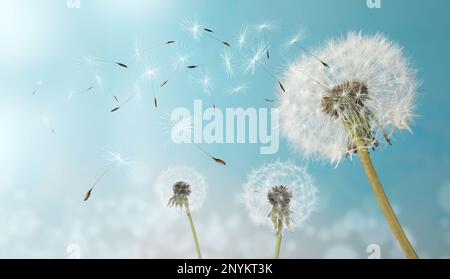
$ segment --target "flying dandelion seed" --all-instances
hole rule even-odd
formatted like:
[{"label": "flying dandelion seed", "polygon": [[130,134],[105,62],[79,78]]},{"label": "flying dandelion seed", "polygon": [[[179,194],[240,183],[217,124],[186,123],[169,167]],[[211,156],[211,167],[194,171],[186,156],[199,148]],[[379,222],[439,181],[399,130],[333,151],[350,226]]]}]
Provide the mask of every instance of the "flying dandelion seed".
[{"label": "flying dandelion seed", "polygon": [[201,174],[194,169],[189,167],[181,166],[176,166],[169,168],[159,175],[155,183],[155,187],[156,193],[160,201],[163,206],[167,206],[168,201],[170,200],[173,195],[173,190],[172,186],[176,183],[181,181],[189,183],[191,192],[189,196],[189,207],[191,211],[196,211],[200,209],[205,201],[207,189],[206,178]]},{"label": "flying dandelion seed", "polygon": [[221,165],[226,166],[226,162],[223,160],[219,158],[213,156],[198,145],[199,144],[194,143],[194,146],[203,153],[209,157],[216,163]]},{"label": "flying dandelion seed", "polygon": [[250,173],[245,184],[243,186],[244,191],[243,196],[246,208],[252,221],[256,224],[269,226],[275,230],[277,237],[277,243],[276,247],[275,258],[278,258],[280,250],[282,233],[285,228],[293,229],[301,226],[307,221],[311,214],[315,209],[318,202],[317,194],[318,192],[313,180],[306,170],[306,169],[291,162],[283,162],[278,161],[264,165]]},{"label": "flying dandelion seed", "polygon": [[221,39],[220,39],[214,35],[212,34],[215,33],[212,29],[207,28],[203,28],[203,31],[207,32],[208,37],[214,40],[219,42],[227,47],[232,47],[230,46],[232,45],[227,42]]},{"label": "flying dandelion seed", "polygon": [[135,60],[138,64],[140,64],[142,57],[142,52],[140,47],[138,43],[136,42],[134,43],[133,52]]},{"label": "flying dandelion seed", "polygon": [[233,66],[231,62],[231,59],[227,50],[225,50],[221,57],[222,57],[223,62],[227,76],[230,77],[233,75]]},{"label": "flying dandelion seed", "polygon": [[122,157],[120,153],[110,151],[106,151],[107,155],[105,159],[108,165],[107,167],[96,179],[89,190],[85,193],[84,200],[85,201],[89,200],[91,196],[93,191],[100,181],[112,170],[116,167],[118,167],[129,164],[131,161]]},{"label": "flying dandelion seed", "polygon": [[155,184],[156,185],[155,190],[161,201],[166,206],[172,207],[174,206],[184,209],[188,218],[194,241],[198,258],[202,258],[201,250],[192,217],[191,212],[200,208],[205,199],[207,186],[205,177],[192,168],[184,167],[174,167],[166,170],[159,176]]},{"label": "flying dandelion seed", "polygon": [[[418,257],[404,232],[391,206],[371,160],[368,150],[375,149],[383,142],[389,143],[394,131],[403,129],[411,131],[410,124],[414,118],[415,97],[419,83],[416,78],[416,72],[405,57],[401,47],[379,34],[371,36],[360,33],[349,33],[345,38],[332,40],[322,49],[314,51],[320,57],[326,57],[332,66],[333,70],[326,70],[312,57],[301,57],[294,66],[286,72],[285,81],[293,94],[287,94],[280,97],[280,121],[283,133],[290,143],[308,157],[328,160],[337,165],[348,155],[358,154],[383,212],[397,240],[408,258]],[[299,70],[305,74],[299,75]]]},{"label": "flying dandelion seed", "polygon": [[275,102],[275,100],[273,99],[272,99],[267,98],[263,100],[270,103]]},{"label": "flying dandelion seed", "polygon": [[109,64],[114,64],[120,67],[124,68],[128,68],[128,65],[124,64],[124,63],[108,60],[101,59],[97,58],[90,58],[94,60],[94,62],[97,62]]},{"label": "flying dandelion seed", "polygon": [[155,68],[147,67],[147,69],[145,71],[143,76],[150,82],[151,87],[153,95],[153,104],[156,109],[158,106],[158,101],[156,96],[156,92],[154,84],[154,80],[157,74],[157,71],[159,71]]},{"label": "flying dandelion seed", "polygon": [[248,28],[246,25],[241,31],[238,37],[237,43],[238,47],[238,49],[242,50],[244,47],[246,43],[247,37],[247,32]]},{"label": "flying dandelion seed", "polygon": [[261,63],[261,60],[264,56],[266,52],[267,48],[267,44],[263,42],[261,42],[258,47],[253,52],[252,56],[249,57],[246,62],[246,66],[244,70],[245,75],[249,73],[253,74],[255,73],[257,64]]},{"label": "flying dandelion seed", "polygon": [[178,121],[172,120],[170,116],[161,116],[160,119],[161,119],[161,123],[160,124],[165,132],[171,135],[171,138],[177,137],[178,138],[190,138],[192,133],[193,127],[193,121],[191,117],[187,117],[182,120],[183,121]]},{"label": "flying dandelion seed", "polygon": [[175,70],[179,70],[183,69],[187,67],[187,64],[189,57],[187,54],[182,54],[178,53],[176,56],[176,59],[174,63],[173,64],[173,69]]},{"label": "flying dandelion seed", "polygon": [[244,85],[238,85],[234,87],[233,87],[228,90],[227,91],[227,95],[237,95],[246,94],[249,88],[248,86]]},{"label": "flying dandelion seed", "polygon": [[167,41],[163,44],[173,44],[177,41],[171,40]]},{"label": "flying dandelion seed", "polygon": [[185,22],[187,23],[182,24],[182,29],[190,33],[194,39],[194,40],[198,40],[201,37],[202,33],[202,28],[200,24],[198,23],[196,19],[193,20]]},{"label": "flying dandelion seed", "polygon": [[[273,22],[264,22],[264,23],[257,25],[256,28],[258,31],[262,32],[263,36],[263,41],[268,47],[269,45],[268,36],[267,37],[267,32],[272,30],[276,27],[275,26]],[[265,52],[267,59],[270,59],[269,47],[265,50]]]},{"label": "flying dandelion seed", "polygon": [[202,87],[203,92],[208,95],[211,95],[212,90],[214,86],[214,81],[210,77],[208,74],[204,74],[202,78],[200,78],[199,83]]},{"label": "flying dandelion seed", "polygon": [[49,129],[54,135],[56,132],[55,128],[54,128],[51,120],[49,116],[45,115],[42,118],[42,123],[44,127]]},{"label": "flying dandelion seed", "polygon": [[43,83],[44,85],[43,81],[40,80],[36,82],[36,88],[33,90],[32,95],[36,95],[40,87],[42,87]]}]

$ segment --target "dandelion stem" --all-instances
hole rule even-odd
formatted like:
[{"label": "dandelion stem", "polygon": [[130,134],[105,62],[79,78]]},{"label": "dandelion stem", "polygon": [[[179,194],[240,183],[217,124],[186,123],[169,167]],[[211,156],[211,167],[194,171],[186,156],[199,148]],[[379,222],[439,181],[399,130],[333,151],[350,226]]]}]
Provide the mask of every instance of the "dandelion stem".
[{"label": "dandelion stem", "polygon": [[194,240],[196,248],[196,251],[199,259],[202,259],[202,256],[199,243],[197,236],[196,230],[193,222],[191,212],[190,212],[188,204],[186,202],[186,213],[189,220],[190,225]]},{"label": "dandelion stem", "polygon": [[274,259],[279,259],[280,252],[282,239],[282,227],[283,225],[281,220],[279,220],[278,223],[277,230],[277,234],[276,245],[275,250]]},{"label": "dandelion stem", "polygon": [[418,259],[418,256],[415,251],[413,247],[407,237],[399,221],[394,212],[378,176],[375,168],[372,161],[367,148],[362,140],[357,140],[358,149],[358,153],[362,164],[365,170],[367,176],[375,194],[377,200],[393,233],[400,245],[404,253],[408,259]]}]

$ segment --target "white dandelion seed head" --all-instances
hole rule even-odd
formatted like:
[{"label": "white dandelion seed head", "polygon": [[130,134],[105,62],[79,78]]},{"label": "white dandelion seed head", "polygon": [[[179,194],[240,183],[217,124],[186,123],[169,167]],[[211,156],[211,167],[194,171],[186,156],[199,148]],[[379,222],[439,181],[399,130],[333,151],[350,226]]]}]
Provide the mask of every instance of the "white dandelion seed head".
[{"label": "white dandelion seed head", "polygon": [[247,93],[247,92],[249,88],[247,85],[237,85],[226,91],[227,95],[236,95],[243,94]]},{"label": "white dandelion seed head", "polygon": [[183,24],[182,25],[182,29],[190,33],[194,39],[194,40],[198,40],[201,37],[202,33],[202,27],[197,21],[197,19],[193,19],[195,20],[190,20]]},{"label": "white dandelion seed head", "polygon": [[278,161],[276,162],[267,164],[255,170],[248,176],[247,181],[243,186],[244,190],[243,196],[246,208],[252,221],[258,225],[265,225],[273,227],[273,223],[268,216],[273,207],[268,200],[268,194],[274,186],[287,186],[292,193],[292,198],[289,205],[291,211],[290,216],[291,220],[289,228],[301,227],[315,209],[318,200],[317,195],[318,190],[315,185],[313,180],[304,167],[301,167],[291,162],[282,162]]},{"label": "white dandelion seed head", "polygon": [[171,167],[166,170],[160,174],[156,181],[155,185],[155,189],[156,193],[160,200],[163,206],[167,206],[168,202],[174,194],[173,191],[173,186],[178,182],[184,182],[189,184],[191,192],[188,199],[189,207],[190,211],[194,211],[200,208],[203,204],[206,197],[207,188],[206,179],[203,175],[199,173],[194,169],[189,167],[181,166],[177,166],[175,167]]},{"label": "white dandelion seed head", "polygon": [[265,57],[266,53],[269,48],[269,46],[266,42],[262,41],[256,49],[254,49],[252,55],[247,59],[245,64],[244,73],[246,74],[250,73],[253,74],[255,73],[257,64],[260,63],[262,58]]},{"label": "white dandelion seed head", "polygon": [[[307,157],[317,159],[326,159],[337,165],[349,152],[349,143],[355,142],[348,131],[360,128],[356,125],[345,127],[342,116],[332,117],[325,112],[322,100],[340,86],[352,90],[340,90],[339,99],[344,99],[346,95],[353,94],[352,100],[356,102],[355,108],[361,114],[365,115],[370,123],[370,138],[364,140],[367,148],[374,148],[380,143],[385,143],[385,133],[389,138],[396,129],[403,129],[410,130],[410,124],[413,120],[416,94],[419,82],[416,78],[416,73],[403,53],[402,48],[390,41],[381,34],[370,36],[359,33],[350,33],[345,37],[329,41],[324,48],[312,52],[317,56],[324,59],[330,68],[326,68],[313,57],[304,55],[295,63],[290,66],[285,74],[284,83],[289,92],[280,96],[280,122],[282,126],[282,133],[293,146]],[[336,104],[328,109],[338,111],[343,109]],[[356,84],[359,89],[356,93],[354,87],[342,86],[346,84]]]},{"label": "white dandelion seed head", "polygon": [[134,85],[134,94],[139,98],[143,95],[142,91],[142,87],[140,82],[138,81],[136,81]]}]

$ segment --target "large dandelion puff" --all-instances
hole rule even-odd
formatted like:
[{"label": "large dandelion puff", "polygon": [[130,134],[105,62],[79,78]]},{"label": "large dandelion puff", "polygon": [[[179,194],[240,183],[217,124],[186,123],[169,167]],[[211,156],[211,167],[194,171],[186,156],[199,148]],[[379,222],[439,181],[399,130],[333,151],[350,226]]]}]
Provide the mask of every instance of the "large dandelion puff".
[{"label": "large dandelion puff", "polygon": [[391,144],[391,138],[396,130],[409,130],[414,117],[413,113],[416,91],[419,84],[416,78],[416,72],[405,57],[401,47],[381,35],[368,36],[361,33],[349,33],[346,38],[332,40],[322,49],[313,52],[318,56],[325,58],[330,68],[323,67],[314,57],[304,56],[289,67],[285,76],[285,83],[291,92],[280,97],[280,117],[284,135],[292,145],[308,157],[328,160],[337,165],[345,156],[358,154],[376,194],[379,203],[395,235],[399,241],[407,257],[412,258],[418,257],[402,229],[387,199],[370,158],[368,150],[377,148],[382,143]]},{"label": "large dandelion puff", "polygon": [[170,168],[161,174],[156,181],[156,189],[157,193],[160,198],[162,203],[170,207],[178,207],[185,210],[193,236],[198,257],[202,258],[201,250],[192,217],[191,210],[195,210],[201,207],[206,196],[206,179],[200,174],[193,169],[186,167],[173,167],[175,168]]},{"label": "large dandelion puff", "polygon": [[277,240],[275,252],[275,258],[279,258],[283,229],[299,227],[308,219],[314,210],[317,203],[317,189],[312,179],[305,169],[290,162],[282,162],[278,161],[263,166],[253,171],[248,177],[247,182],[243,185],[244,191],[244,200],[251,220],[258,225],[266,225],[274,228],[277,236]]}]

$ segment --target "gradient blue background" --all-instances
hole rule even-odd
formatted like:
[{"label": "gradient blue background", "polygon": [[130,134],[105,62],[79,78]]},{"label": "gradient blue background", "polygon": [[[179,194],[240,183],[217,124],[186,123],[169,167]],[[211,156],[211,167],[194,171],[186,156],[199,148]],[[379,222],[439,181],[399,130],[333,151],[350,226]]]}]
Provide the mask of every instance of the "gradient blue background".
[{"label": "gradient blue background", "polygon": [[[349,31],[381,32],[404,47],[423,82],[418,100],[417,119],[413,134],[397,133],[393,146],[376,151],[374,159],[391,200],[421,257],[450,258],[450,130],[448,125],[450,101],[448,86],[450,1],[382,0],[382,9],[368,9],[365,0],[195,1],[91,1],[81,0],[81,9],[68,9],[65,1],[12,1],[0,0],[0,258],[73,257],[93,258],[142,257],[196,257],[186,219],[180,212],[163,206],[154,193],[153,183],[160,172],[172,165],[190,165],[205,175],[209,183],[208,197],[202,209],[194,215],[205,257],[246,257],[269,258],[272,254],[275,238],[269,228],[255,226],[250,222],[240,197],[241,186],[252,169],[275,160],[291,160],[307,165],[320,190],[320,205],[306,226],[287,235],[281,257],[301,258],[344,257],[368,258],[366,247],[370,244],[380,245],[382,258],[402,258],[402,253],[391,237],[358,161],[344,161],[337,169],[326,163],[304,162],[299,154],[294,154],[283,140],[276,155],[259,155],[259,145],[241,144],[204,146],[211,152],[227,161],[228,167],[217,166],[191,146],[171,143],[164,118],[169,116],[172,109],[181,106],[192,108],[193,99],[203,99],[205,103],[214,102],[219,107],[271,107],[261,99],[276,97],[276,84],[260,69],[252,76],[239,75],[243,57],[263,38],[255,30],[255,25],[268,21],[274,22],[277,28],[267,33],[273,55],[269,64],[275,73],[282,74],[288,63],[300,55],[299,50],[282,48],[298,30],[306,30],[302,43],[309,48],[320,47],[327,39],[345,34]],[[149,86],[143,86],[143,95],[115,113],[108,112],[115,104],[106,91],[111,89],[121,100],[132,94],[135,82],[146,68],[135,60],[133,50],[136,43],[151,57],[154,64],[161,67],[173,62],[176,48],[154,46],[170,38],[183,43],[186,49],[197,48],[189,61],[208,65],[208,72],[215,81],[211,96],[205,96],[197,82],[188,74],[180,74],[162,90],[157,91],[160,107],[154,110]],[[234,45],[242,27],[247,25],[250,38],[243,52],[232,50],[237,68],[234,78],[226,77],[220,58],[223,47],[204,36],[196,42],[180,25],[195,18],[201,24],[215,29],[220,36]],[[89,203],[81,202],[85,191],[106,166],[103,156],[105,149],[116,151],[133,160],[133,164],[113,171],[103,180]],[[88,67],[79,64],[88,55],[125,62],[130,66],[126,71],[108,64]],[[67,100],[68,93],[93,86],[95,73],[103,77],[105,90],[94,89]],[[228,96],[225,91],[239,83],[250,86],[247,95]],[[163,70],[158,80],[165,79]]]}]

